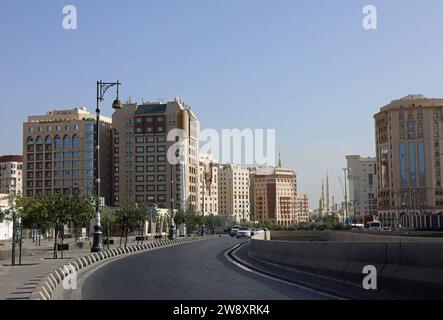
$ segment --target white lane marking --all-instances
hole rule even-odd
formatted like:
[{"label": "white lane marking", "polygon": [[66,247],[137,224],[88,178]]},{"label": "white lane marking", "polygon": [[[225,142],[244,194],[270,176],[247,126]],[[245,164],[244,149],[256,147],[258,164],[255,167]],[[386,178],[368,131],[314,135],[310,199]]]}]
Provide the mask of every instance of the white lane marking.
[{"label": "white lane marking", "polygon": [[268,279],[281,283],[295,287],[310,292],[327,297],[332,299],[341,300],[346,300],[346,299],[327,293],[318,291],[314,289],[289,281],[285,280],[262,273],[252,269],[232,259],[229,254],[232,252],[237,251],[241,245],[239,244],[228,250],[224,254],[226,259],[238,267],[246,271],[262,277]]}]

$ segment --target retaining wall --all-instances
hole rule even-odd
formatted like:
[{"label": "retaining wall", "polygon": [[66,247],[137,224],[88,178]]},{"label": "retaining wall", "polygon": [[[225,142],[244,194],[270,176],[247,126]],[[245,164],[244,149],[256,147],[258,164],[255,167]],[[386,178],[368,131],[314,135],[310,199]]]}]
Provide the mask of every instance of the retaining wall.
[{"label": "retaining wall", "polygon": [[364,276],[362,272],[365,266],[372,265],[377,268],[378,276],[378,288],[402,298],[411,298],[443,299],[443,242],[396,242],[392,241],[386,242],[361,242],[283,241],[267,241],[254,238],[251,241],[248,252],[250,256],[299,271],[356,285],[361,288]]}]

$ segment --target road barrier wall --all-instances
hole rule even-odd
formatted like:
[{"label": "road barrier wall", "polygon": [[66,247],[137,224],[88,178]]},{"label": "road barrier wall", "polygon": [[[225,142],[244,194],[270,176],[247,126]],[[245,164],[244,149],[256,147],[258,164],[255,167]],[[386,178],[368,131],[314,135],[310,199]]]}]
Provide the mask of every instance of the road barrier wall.
[{"label": "road barrier wall", "polygon": [[401,298],[408,298],[439,299],[443,298],[443,242],[414,242],[410,241],[400,242],[388,242],[374,241],[370,242],[332,241],[268,241],[252,238],[247,253],[253,258],[284,267],[288,270],[316,275],[362,287],[364,278],[363,267],[370,265],[375,266],[377,270],[378,289],[395,295]]}]

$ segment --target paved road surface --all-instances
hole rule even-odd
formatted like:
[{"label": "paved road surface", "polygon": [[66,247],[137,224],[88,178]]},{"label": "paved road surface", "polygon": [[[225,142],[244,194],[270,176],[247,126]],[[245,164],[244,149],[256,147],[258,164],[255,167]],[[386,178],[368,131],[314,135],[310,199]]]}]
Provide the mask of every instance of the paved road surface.
[{"label": "paved road surface", "polygon": [[89,276],[85,281],[82,288],[82,300],[124,300],[128,299],[133,300],[249,300],[328,299],[328,297],[322,294],[262,277],[244,270],[233,264],[225,258],[224,251],[245,240],[241,240],[225,237],[190,243],[139,254],[113,262],[104,266]]}]

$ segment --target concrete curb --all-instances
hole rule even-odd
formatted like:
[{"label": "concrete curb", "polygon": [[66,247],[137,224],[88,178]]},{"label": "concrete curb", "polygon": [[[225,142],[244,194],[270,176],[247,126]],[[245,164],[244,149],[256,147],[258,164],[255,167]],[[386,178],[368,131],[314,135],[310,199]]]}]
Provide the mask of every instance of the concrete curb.
[{"label": "concrete curb", "polygon": [[37,287],[30,296],[29,300],[52,300],[55,292],[58,286],[63,283],[67,276],[74,272],[78,272],[87,267],[96,263],[109,260],[118,257],[132,254],[143,251],[149,251],[157,248],[180,244],[198,240],[202,240],[212,238],[212,236],[207,236],[203,237],[180,238],[173,240],[164,240],[153,242],[148,244],[131,246],[124,249],[122,248],[116,248],[108,251],[104,251],[81,257],[49,273],[46,277],[42,279]]}]

